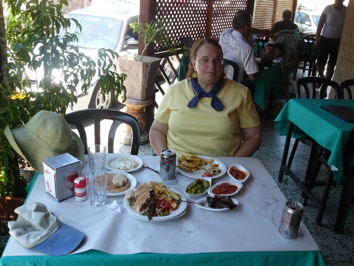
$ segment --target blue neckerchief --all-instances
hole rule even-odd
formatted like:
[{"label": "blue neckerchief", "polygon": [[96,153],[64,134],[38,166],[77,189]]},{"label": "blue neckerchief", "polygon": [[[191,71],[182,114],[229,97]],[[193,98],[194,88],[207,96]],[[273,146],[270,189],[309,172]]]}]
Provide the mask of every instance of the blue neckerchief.
[{"label": "blue neckerchief", "polygon": [[191,79],[193,88],[197,93],[193,98],[188,104],[187,107],[192,108],[196,106],[198,99],[205,97],[212,97],[211,106],[217,111],[218,111],[222,110],[223,106],[223,105],[220,101],[216,95],[222,87],[224,83],[224,79],[222,76],[209,93],[207,93],[202,89],[198,83],[197,78],[193,78]]}]

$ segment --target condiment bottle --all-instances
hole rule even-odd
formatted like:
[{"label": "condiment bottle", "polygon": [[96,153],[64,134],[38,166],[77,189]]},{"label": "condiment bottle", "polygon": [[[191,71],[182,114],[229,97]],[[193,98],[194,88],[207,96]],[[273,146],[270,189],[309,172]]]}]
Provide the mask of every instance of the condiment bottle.
[{"label": "condiment bottle", "polygon": [[81,176],[79,177],[77,177],[74,181],[74,194],[77,201],[84,201],[87,199],[86,188],[86,178]]}]

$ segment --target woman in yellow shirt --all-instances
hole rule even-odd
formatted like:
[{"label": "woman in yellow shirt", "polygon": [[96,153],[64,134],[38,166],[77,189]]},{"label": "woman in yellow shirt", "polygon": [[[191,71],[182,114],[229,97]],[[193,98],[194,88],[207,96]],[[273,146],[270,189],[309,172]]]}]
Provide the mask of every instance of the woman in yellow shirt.
[{"label": "woman in yellow shirt", "polygon": [[262,135],[259,117],[253,102],[250,91],[245,86],[223,77],[223,56],[222,49],[217,41],[210,39],[203,39],[194,43],[190,53],[191,60],[186,79],[170,86],[163,99],[157,112],[149,134],[151,144],[156,154],[160,155],[161,151],[168,148],[176,151],[177,156],[186,155],[201,155],[217,157],[245,157],[250,156],[260,147]]}]

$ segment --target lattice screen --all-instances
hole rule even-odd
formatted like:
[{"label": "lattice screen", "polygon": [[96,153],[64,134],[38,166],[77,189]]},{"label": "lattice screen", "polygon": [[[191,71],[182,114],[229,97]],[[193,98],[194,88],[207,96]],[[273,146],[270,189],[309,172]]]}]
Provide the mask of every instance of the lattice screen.
[{"label": "lattice screen", "polygon": [[282,20],[282,14],[285,9],[292,10],[294,0],[256,0],[255,2],[253,18],[253,27],[261,29],[272,29],[275,22]]},{"label": "lattice screen", "polygon": [[[196,40],[207,37],[218,38],[220,34],[224,29],[231,28],[231,25],[234,14],[239,10],[246,9],[247,0],[173,0],[156,0],[157,5],[156,12],[156,19],[158,20],[163,18],[166,23],[169,35],[174,41],[175,47],[180,47],[180,38],[189,36]],[[155,46],[155,52],[166,50],[162,47]],[[207,25],[211,25],[209,29]]]},{"label": "lattice screen", "polygon": [[212,12],[212,20],[211,37],[216,38],[218,39],[222,31],[226,29],[232,28],[232,21],[234,16],[237,11],[242,10],[246,10],[247,4],[247,0],[229,1],[225,1],[218,0],[220,1],[214,1]]}]

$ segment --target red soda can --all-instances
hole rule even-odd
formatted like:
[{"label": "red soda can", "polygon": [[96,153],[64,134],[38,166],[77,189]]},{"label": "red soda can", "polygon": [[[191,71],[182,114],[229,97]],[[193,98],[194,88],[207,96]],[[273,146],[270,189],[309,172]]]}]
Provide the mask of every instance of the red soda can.
[{"label": "red soda can", "polygon": [[298,202],[289,201],[284,205],[282,217],[280,222],[279,229],[280,234],[284,237],[293,239],[297,237],[299,233],[299,229],[302,217],[303,211],[303,205]]}]

